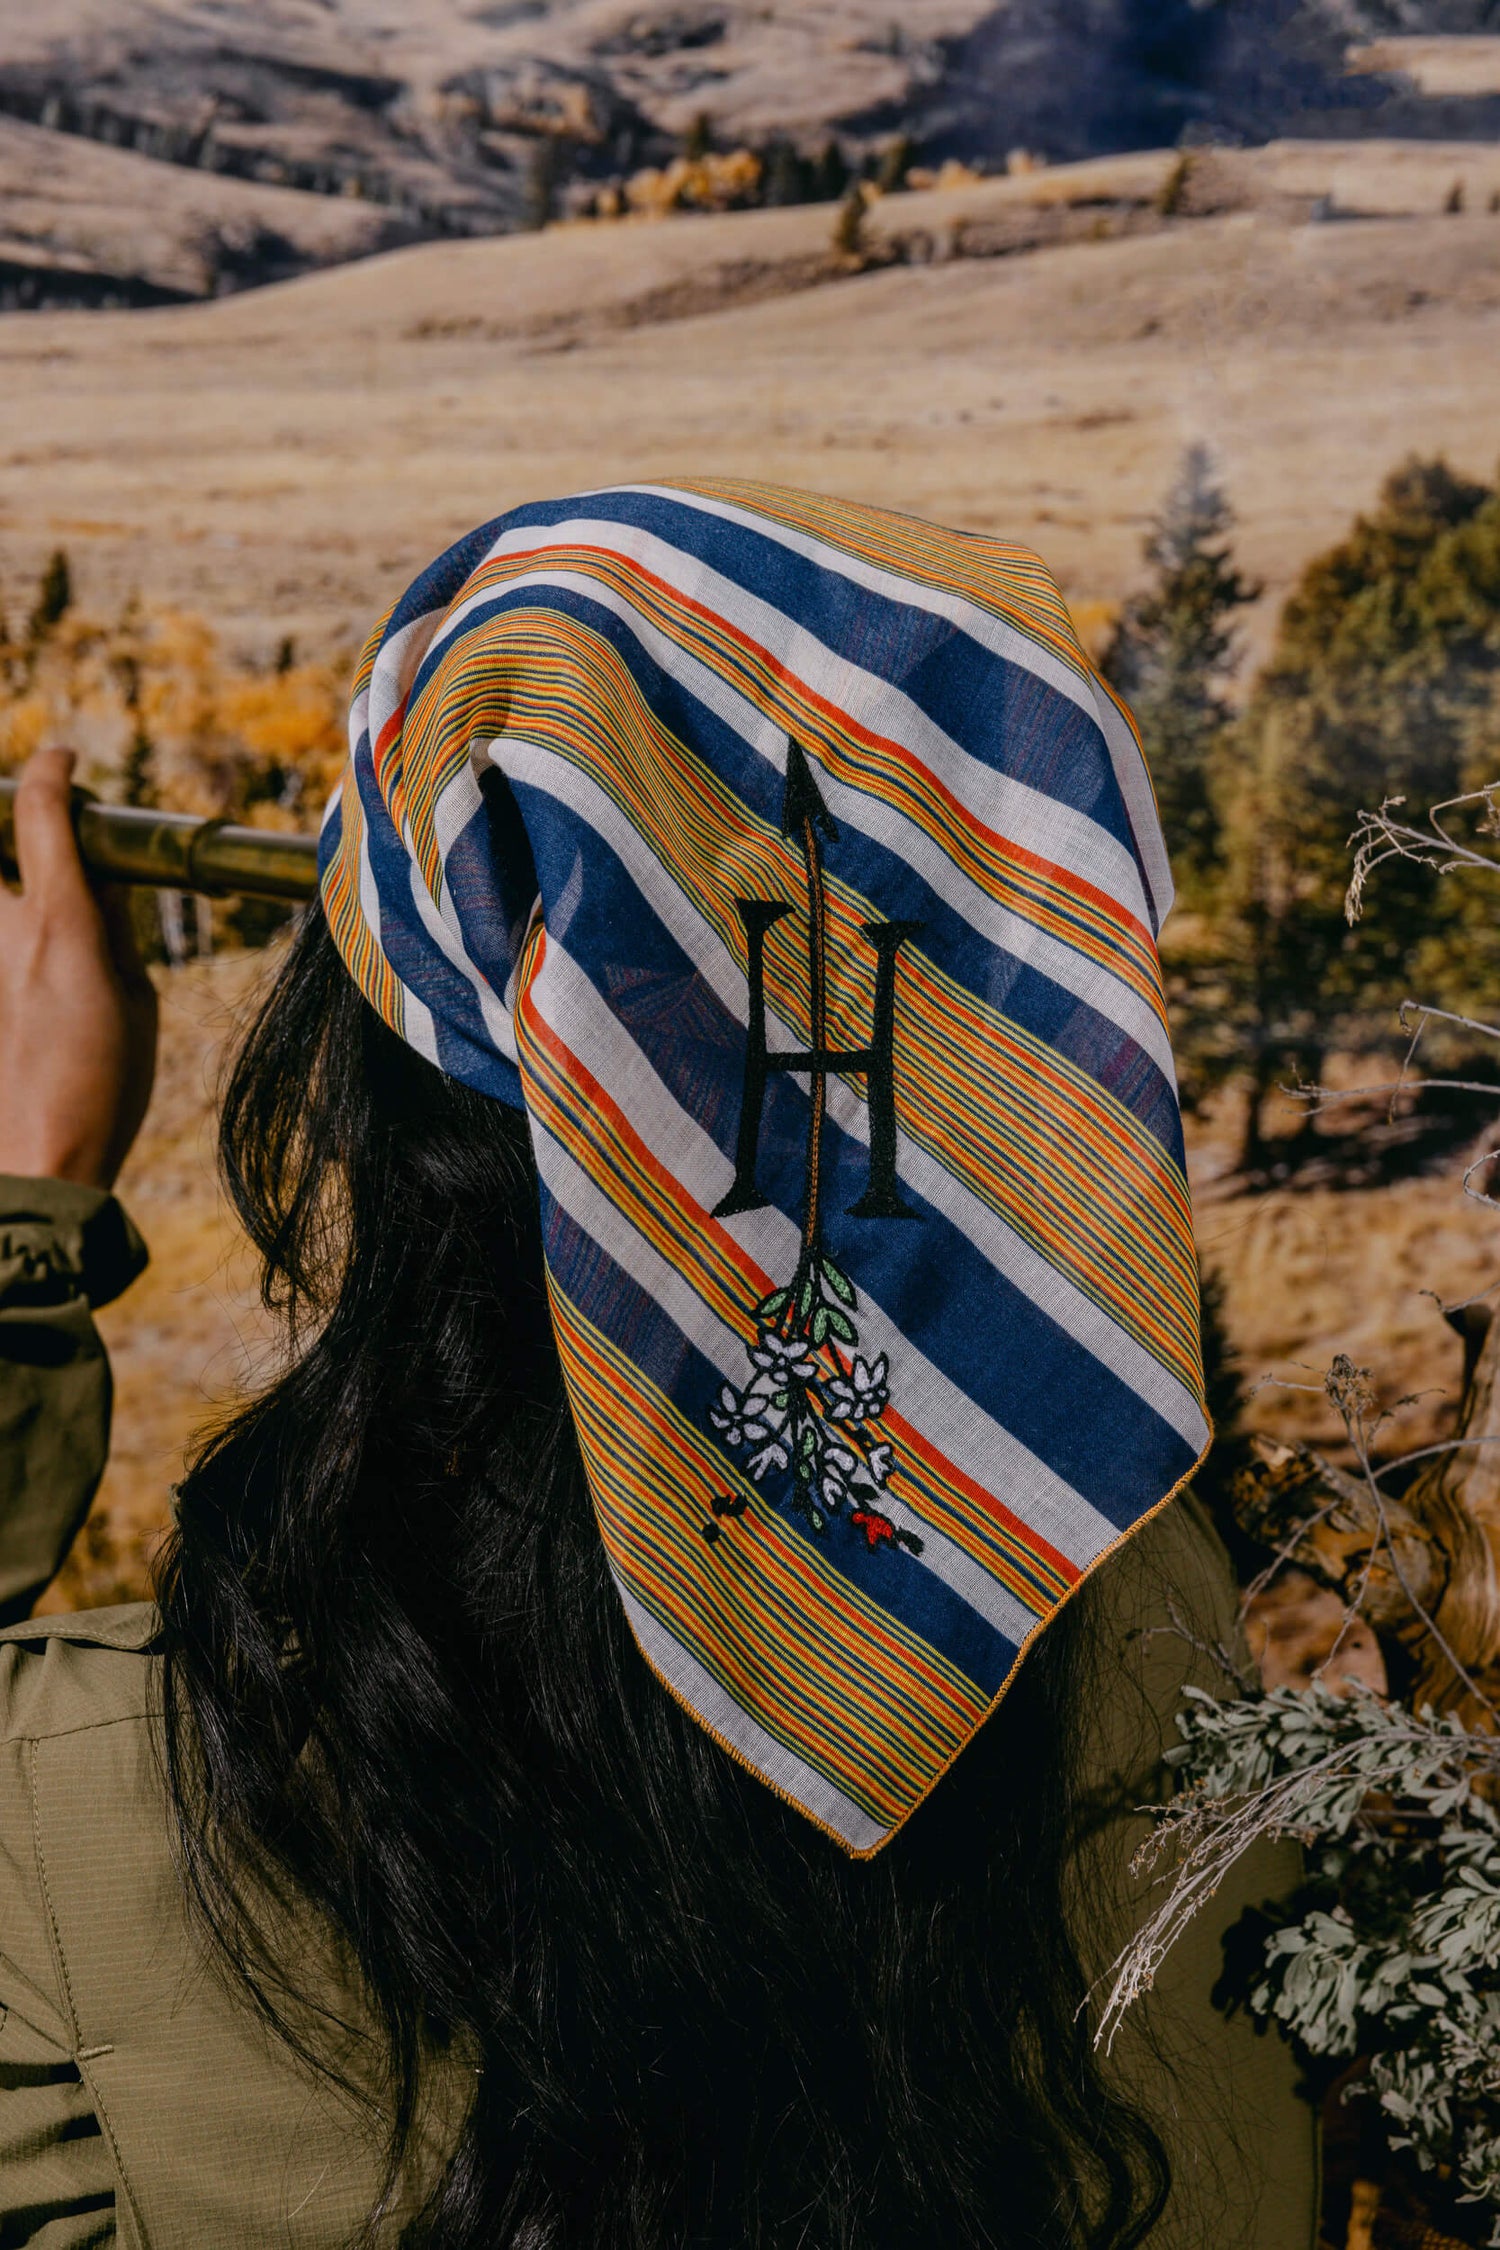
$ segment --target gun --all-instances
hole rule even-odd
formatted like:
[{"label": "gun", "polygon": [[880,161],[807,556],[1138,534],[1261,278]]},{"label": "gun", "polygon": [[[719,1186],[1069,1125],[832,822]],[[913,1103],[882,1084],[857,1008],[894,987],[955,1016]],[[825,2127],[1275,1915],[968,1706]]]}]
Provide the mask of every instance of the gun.
[{"label": "gun", "polygon": [[[100,803],[84,791],[74,790],[74,823],[81,855],[88,871],[102,880],[194,892],[211,897],[240,896],[291,903],[310,901],[317,891],[317,839],[149,809]],[[0,779],[0,861],[6,872],[15,873],[14,781]]]}]

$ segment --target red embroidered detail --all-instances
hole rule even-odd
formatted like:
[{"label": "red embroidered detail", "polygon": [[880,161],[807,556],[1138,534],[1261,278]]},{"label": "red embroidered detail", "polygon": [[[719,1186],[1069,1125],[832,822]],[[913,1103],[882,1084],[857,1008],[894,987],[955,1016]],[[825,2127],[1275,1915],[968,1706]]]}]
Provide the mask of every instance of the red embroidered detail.
[{"label": "red embroidered detail", "polygon": [[875,1511],[861,1508],[853,1511],[850,1520],[853,1526],[863,1530],[868,1548],[873,1551],[879,1544],[895,1542],[896,1528],[889,1518]]}]

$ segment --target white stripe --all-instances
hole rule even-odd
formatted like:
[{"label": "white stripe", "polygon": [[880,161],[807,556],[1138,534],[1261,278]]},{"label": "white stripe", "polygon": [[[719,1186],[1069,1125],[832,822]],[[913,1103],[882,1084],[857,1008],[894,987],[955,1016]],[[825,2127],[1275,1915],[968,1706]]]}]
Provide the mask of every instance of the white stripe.
[{"label": "white stripe", "polygon": [[[884,1351],[902,1366],[901,1411],[942,1453],[971,1472],[976,1457],[987,1463],[979,1481],[1072,1561],[1084,1564],[1119,1533],[1114,1525],[926,1358],[876,1301],[864,1292],[860,1304],[871,1349]],[[558,1035],[579,1054],[644,1141],[707,1212],[712,1210],[730,1186],[734,1170],[707,1134],[679,1105],[578,965],[549,939],[544,970],[532,986],[532,998]],[[769,1205],[724,1223],[762,1270],[774,1275],[793,1268],[800,1248],[800,1230],[784,1213]],[[730,1378],[742,1374],[744,1346],[731,1330],[705,1354]],[[673,1274],[672,1305],[689,1286]]]},{"label": "white stripe", "polygon": [[[1157,1012],[1122,978],[993,900],[959,870],[938,842],[882,799],[819,775],[831,806],[850,825],[909,862],[965,921],[999,950],[1040,973],[1113,1024],[1150,1056],[1169,1084],[1175,1087],[1175,1066],[1169,1036]],[[513,588],[539,586],[576,591],[610,610],[629,625],[646,651],[780,773],[785,767],[786,734],[727,682],[644,619],[625,598],[585,578],[565,571],[543,570],[510,581]]]},{"label": "white stripe", "polygon": [[351,756],[357,756],[362,742],[368,733],[370,696],[367,683],[351,704],[348,724]]},{"label": "white stripe", "polygon": [[[425,931],[444,956],[472,985],[491,1044],[510,1062],[517,1061],[512,1011],[466,952],[461,925],[445,883],[441,910],[431,897],[409,834],[404,837],[409,859],[411,894]],[[444,866],[453,841],[483,804],[473,769],[466,763],[443,789],[433,809],[434,832]]]},{"label": "white stripe", "polygon": [[[667,582],[680,597],[702,603],[771,652],[779,663],[877,734],[893,739],[917,757],[981,827],[1098,888],[1148,928],[1150,917],[1136,860],[1123,844],[1086,814],[988,765],[961,748],[899,687],[835,652],[799,622],[707,564],[640,527],[581,517],[544,528],[513,528],[498,537],[486,560],[545,545],[586,544],[628,557]],[[1043,675],[1098,725],[1098,713],[1084,687],[1066,666],[1049,657]],[[444,624],[443,643],[462,633],[472,609],[496,598],[498,589],[486,588],[459,601]],[[595,593],[596,583],[585,575],[549,570],[539,561],[536,570],[512,582],[520,585],[553,582]],[[938,607],[958,623],[981,617],[968,603],[940,597]],[[815,558],[827,564],[832,550],[813,545]],[[632,604],[628,613],[633,623],[640,615]]]},{"label": "white stripe", "polygon": [[[662,1309],[685,1338],[730,1382],[741,1388],[747,1375],[746,1346],[736,1333],[716,1315],[678,1271],[669,1264],[551,1134],[533,1118],[532,1137],[540,1176],[555,1201]],[[887,1492],[881,1506],[897,1527],[919,1532],[924,1546],[920,1558],[913,1558],[1018,1648],[1039,1620],[997,1578],[925,1518]],[[893,1339],[901,1371],[903,1413],[908,1411],[912,1369],[935,1374],[866,1296],[860,1303],[872,1338],[877,1328]],[[796,1258],[797,1230],[782,1222],[790,1236],[789,1258]],[[988,1420],[970,1405],[970,1429]],[[1119,1535],[1112,1527],[1105,1527],[1109,1540]]]},{"label": "white stripe", "polygon": [[858,1852],[870,1852],[892,1832],[876,1823],[828,1780],[758,1725],[708,1670],[638,1600],[616,1572],[616,1583],[634,1636],[648,1664],[698,1719],[713,1729],[759,1775]]},{"label": "white stripe", "polygon": [[[952,1223],[998,1271],[1079,1344],[1151,1405],[1196,1452],[1206,1433],[1201,1407],[1191,1392],[1104,1311],[1039,1254],[957,1178],[903,1133],[898,1144],[899,1175]],[[505,736],[489,745],[489,754],[508,776],[546,792],[581,816],[616,852],[654,913],[694,963],[722,1003],[742,1024],[749,1020],[746,978],[717,934],[671,877],[639,831],[594,779],[547,748]],[[844,1131],[868,1145],[868,1106],[838,1078],[828,1082],[829,1110]],[[768,1004],[768,1023],[790,1046],[798,1044],[792,1031]]]},{"label": "white stripe", "polygon": [[382,641],[374,663],[368,685],[368,721],[373,753],[389,720],[400,707],[444,614],[439,607],[414,619]]},{"label": "white stripe", "polygon": [[1175,887],[1155,795],[1144,753],[1134,732],[1104,688],[1095,685],[1093,694],[1099,722],[1107,744],[1126,810],[1144,866],[1155,909],[1155,929],[1159,933],[1174,905]]},{"label": "white stripe", "polygon": [[[675,487],[638,484],[613,489],[666,500],[730,522],[779,543],[825,569],[890,600],[946,618],[983,647],[1054,688],[1099,725],[1107,745],[1151,891],[1158,932],[1173,903],[1173,886],[1154,796],[1140,746],[1106,693],[1079,678],[1075,670],[1020,630],[972,600],[904,576],[776,520],[719,499]],[[604,491],[579,495],[580,499],[605,497]]]}]

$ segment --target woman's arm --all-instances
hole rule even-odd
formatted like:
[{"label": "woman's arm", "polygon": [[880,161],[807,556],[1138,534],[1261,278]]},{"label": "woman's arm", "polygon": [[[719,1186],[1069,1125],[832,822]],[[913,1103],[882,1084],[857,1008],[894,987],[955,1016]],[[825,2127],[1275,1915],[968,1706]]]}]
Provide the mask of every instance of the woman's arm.
[{"label": "woman's arm", "polygon": [[118,1294],[146,1262],[144,1246],[108,1190],[145,1114],[154,1071],[157,1006],[120,901],[92,891],[78,855],[70,814],[73,755],[51,750],[31,760],[17,793],[15,826],[22,889],[0,889],[0,1625],[22,1618],[57,1568],[98,1484],[108,1449],[110,1370],[90,1310]]}]

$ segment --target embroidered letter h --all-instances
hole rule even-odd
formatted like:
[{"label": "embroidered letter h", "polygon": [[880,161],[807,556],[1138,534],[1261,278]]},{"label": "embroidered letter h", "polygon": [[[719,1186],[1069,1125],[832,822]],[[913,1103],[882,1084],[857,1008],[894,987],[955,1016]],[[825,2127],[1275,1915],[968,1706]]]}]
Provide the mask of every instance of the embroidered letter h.
[{"label": "embroidered letter h", "polygon": [[870,1156],[866,1188],[849,1215],[872,1218],[907,1218],[917,1216],[901,1198],[897,1184],[894,1055],[895,964],[902,944],[923,926],[913,919],[863,923],[860,927],[876,953],[876,971],[871,1038],[866,1047],[830,1048],[826,1032],[826,915],[819,831],[835,835],[833,822],[812,779],[805,754],[794,740],[789,745],[784,833],[802,844],[807,884],[811,1045],[806,1049],[772,1050],[767,1039],[764,956],[767,931],[794,909],[786,902],[746,899],[735,901],[747,937],[748,1020],[734,1182],[716,1208],[715,1216],[728,1216],[762,1207],[767,1200],[757,1187],[757,1161],[768,1078],[773,1072],[808,1073],[813,1101],[807,1152],[807,1205],[803,1229],[809,1245],[818,1238],[822,1129],[826,1108],[826,1082],[829,1072],[866,1076],[870,1132]]}]

